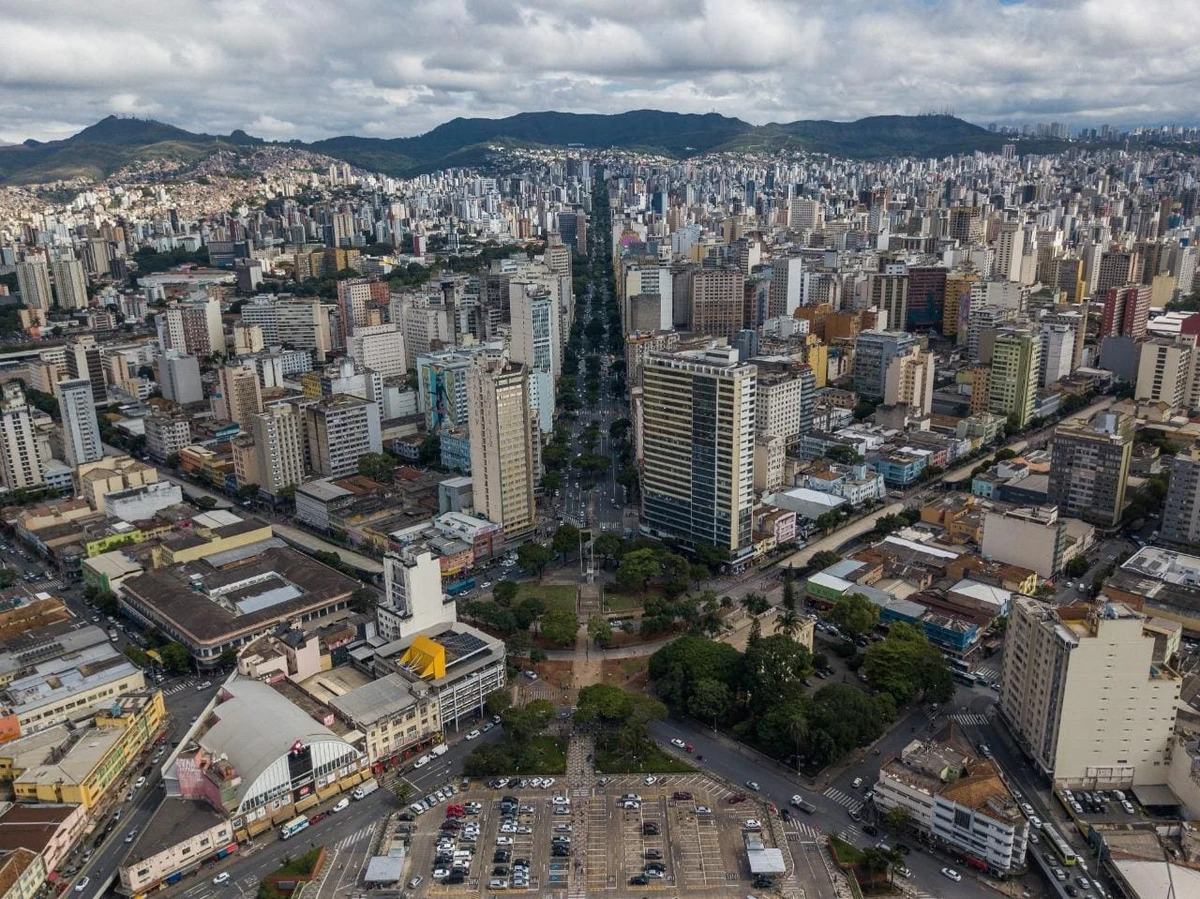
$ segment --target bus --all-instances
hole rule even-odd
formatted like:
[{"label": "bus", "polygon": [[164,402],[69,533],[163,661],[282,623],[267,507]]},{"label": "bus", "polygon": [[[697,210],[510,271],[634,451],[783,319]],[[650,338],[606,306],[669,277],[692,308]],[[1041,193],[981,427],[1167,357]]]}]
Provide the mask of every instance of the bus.
[{"label": "bus", "polygon": [[954,656],[943,654],[943,658],[947,663],[951,671],[956,674],[970,674],[970,665],[963,660]]},{"label": "bus", "polygon": [[281,839],[285,840],[309,827],[309,821],[307,817],[300,816],[284,824],[281,829]]},{"label": "bus", "polygon": [[1077,857],[1061,833],[1050,823],[1043,823],[1041,828],[1043,836],[1050,845],[1053,852],[1064,866],[1072,866],[1076,864]]},{"label": "bus", "polygon": [[472,578],[467,578],[448,585],[446,592],[449,596],[456,597],[468,592],[476,586],[476,581]]}]

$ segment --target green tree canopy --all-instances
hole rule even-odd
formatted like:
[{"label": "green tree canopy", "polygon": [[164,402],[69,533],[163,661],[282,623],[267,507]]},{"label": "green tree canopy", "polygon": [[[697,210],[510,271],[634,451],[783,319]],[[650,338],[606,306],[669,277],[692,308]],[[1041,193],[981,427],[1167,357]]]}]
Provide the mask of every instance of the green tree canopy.
[{"label": "green tree canopy", "polygon": [[658,551],[653,549],[637,549],[627,552],[622,556],[616,572],[616,582],[618,587],[625,590],[646,589],[651,580],[661,576],[663,570]]},{"label": "green tree canopy", "polygon": [[601,615],[593,615],[589,618],[588,625],[588,632],[589,636],[596,645],[602,648],[606,648],[611,644],[613,637],[613,631],[608,619]]},{"label": "green tree canopy", "polygon": [[517,596],[519,588],[515,582],[505,579],[499,581],[493,585],[492,592],[494,601],[500,605],[505,607],[510,606]]},{"label": "green tree canopy", "polygon": [[552,549],[542,544],[530,541],[522,544],[518,547],[517,558],[518,565],[523,571],[540,576],[553,557]]},{"label": "green tree canopy", "polygon": [[551,609],[542,616],[540,628],[543,636],[557,645],[565,647],[574,645],[579,628],[579,620],[575,612],[564,609]]},{"label": "green tree canopy", "polygon": [[854,593],[840,597],[826,617],[837,626],[841,632],[853,639],[867,633],[874,628],[879,618],[879,607],[862,594]]},{"label": "green tree canopy", "polygon": [[947,664],[936,647],[929,643],[923,633],[907,623],[897,622],[892,625],[887,639],[873,644],[866,651],[862,670],[873,687],[891,696],[897,704],[903,705],[923,697],[927,702],[947,702],[954,694],[953,676]]},{"label": "green tree canopy", "polygon": [[393,474],[397,465],[396,459],[388,453],[365,453],[359,457],[358,466],[358,474],[383,484],[392,484]]}]

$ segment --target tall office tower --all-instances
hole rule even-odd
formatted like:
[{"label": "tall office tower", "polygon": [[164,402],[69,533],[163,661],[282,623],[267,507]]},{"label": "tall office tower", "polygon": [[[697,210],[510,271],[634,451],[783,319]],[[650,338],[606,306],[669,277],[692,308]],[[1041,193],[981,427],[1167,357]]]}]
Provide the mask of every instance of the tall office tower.
[{"label": "tall office tower", "polygon": [[84,379],[90,382],[94,403],[104,403],[107,398],[107,388],[104,371],[104,361],[100,348],[89,335],[67,346],[65,355],[67,375],[69,379]]},{"label": "tall office tower", "polygon": [[982,242],[984,234],[983,220],[977,208],[966,206],[956,206],[950,208],[947,229],[947,237],[958,242],[964,246],[968,246]]},{"label": "tall office tower", "polygon": [[111,272],[111,263],[113,259],[113,249],[112,244],[106,236],[96,238],[89,238],[82,246],[84,263],[88,273],[94,278],[101,278],[109,276]]},{"label": "tall office tower", "polygon": [[85,309],[88,305],[86,279],[82,262],[74,258],[63,258],[51,264],[51,271],[54,281],[54,292],[59,308],[65,310]]},{"label": "tall office tower", "polygon": [[386,307],[388,303],[388,293],[387,282],[367,279],[348,279],[337,282],[338,297],[337,302],[341,345],[346,345],[348,337],[357,329],[370,323],[370,311],[372,307]]},{"label": "tall office tower", "polygon": [[196,357],[180,353],[175,350],[169,350],[154,360],[155,377],[162,391],[164,398],[181,405],[203,401],[203,387],[200,374],[199,363]]},{"label": "tall office tower", "polygon": [[278,403],[251,417],[248,432],[252,436],[259,488],[272,497],[278,497],[289,487],[302,483],[305,475],[305,456],[304,449],[306,426],[302,407],[292,403]]},{"label": "tall office tower", "polygon": [[823,219],[823,211],[822,204],[816,200],[800,197],[795,197],[790,200],[788,211],[788,227],[794,229],[804,229],[811,230],[820,226]]},{"label": "tall office tower", "polygon": [[384,324],[358,328],[348,339],[347,344],[348,355],[362,368],[368,368],[386,377],[395,377],[404,376],[408,369],[404,335],[396,324]]},{"label": "tall office tower", "polygon": [[943,326],[948,270],[941,266],[908,266],[907,271],[908,278],[907,323],[905,330],[922,331],[934,330],[940,332]]},{"label": "tall office tower", "polygon": [[240,425],[243,430],[247,429],[252,416],[263,411],[261,388],[257,372],[252,365],[227,365],[218,370],[218,380],[217,391],[213,398],[213,414],[219,419],[227,419]]},{"label": "tall office tower", "polygon": [[506,542],[529,534],[536,522],[534,488],[537,466],[534,447],[534,421],[531,410],[529,374],[525,366],[505,358],[476,354],[471,360],[467,376],[467,398],[474,508],[476,512],[504,528]]},{"label": "tall office tower", "polygon": [[972,306],[966,326],[966,344],[968,361],[973,362],[985,360],[985,356],[981,339],[984,332],[995,330],[1012,317],[1012,310],[1007,310],[999,306],[987,304]]},{"label": "tall office tower", "polygon": [[186,302],[171,306],[157,317],[160,344],[163,349],[174,349],[203,358],[226,350],[219,298],[214,295],[199,300]]},{"label": "tall office tower", "polygon": [[720,268],[706,268],[695,272],[692,278],[690,323],[692,330],[716,337],[732,338],[735,333],[742,328],[742,321],[744,294],[744,274],[733,265]]},{"label": "tall office tower", "polygon": [[1200,544],[1200,447],[1194,445],[1174,455],[1170,465],[1170,479],[1162,513],[1161,536],[1163,540],[1181,544]]},{"label": "tall office tower", "polygon": [[799,445],[801,436],[812,428],[812,414],[815,401],[815,385],[811,368],[807,366],[776,367],[769,362],[757,367],[755,432],[759,434],[767,434],[781,437],[789,451]]},{"label": "tall office tower", "polygon": [[457,605],[453,602],[446,602],[442,587],[441,567],[438,560],[428,551],[418,552],[410,547],[398,552],[388,552],[383,559],[385,598],[376,608],[377,624],[381,638],[391,641],[400,640],[436,627],[449,625],[457,622]]},{"label": "tall office tower", "polygon": [[771,259],[772,278],[768,318],[792,315],[803,302],[802,294],[804,270],[804,259],[799,256],[782,256]]},{"label": "tall office tower", "polygon": [[953,337],[960,346],[965,345],[967,338],[967,326],[969,321],[973,288],[980,278],[973,272],[952,272],[947,275],[943,307],[942,334],[948,337]]},{"label": "tall office tower", "polygon": [[1139,270],[1134,272],[1132,280],[1145,285],[1152,285],[1155,277],[1162,272],[1166,265],[1168,254],[1167,246],[1158,240],[1138,241],[1135,249],[1139,262]]},{"label": "tall office tower", "polygon": [[85,463],[98,460],[103,456],[103,452],[91,382],[84,379],[63,380],[58,384],[59,404],[63,434],[64,461],[73,468]]},{"label": "tall office tower", "polygon": [[1065,325],[1073,329],[1074,337],[1071,361],[1071,370],[1075,371],[1082,363],[1082,352],[1086,339],[1089,314],[1087,303],[1080,303],[1073,307],[1055,307],[1055,311],[1043,314],[1039,322],[1045,325]]},{"label": "tall office tower", "polygon": [[318,297],[284,298],[276,302],[275,309],[278,342],[287,347],[313,350],[316,362],[325,362],[333,348],[331,314],[337,308],[332,304],[323,304]]},{"label": "tall office tower", "polygon": [[1135,393],[1135,400],[1166,403],[1173,415],[1185,409],[1194,401],[1190,387],[1190,380],[1194,365],[1195,348],[1189,342],[1158,337],[1140,345]]},{"label": "tall office tower", "polygon": [[1180,678],[1155,655],[1155,632],[1146,629],[1146,617],[1122,603],[1107,602],[1094,606],[1082,604],[1055,606],[1029,596],[1013,596],[1003,662],[1000,710],[1017,740],[1044,776],[1056,782],[1084,783],[1107,787],[1166,783],[1180,689]]},{"label": "tall office tower", "polygon": [[1128,284],[1121,287],[1112,287],[1102,294],[1104,305],[1099,335],[1101,339],[1108,336],[1125,336],[1140,340],[1145,338],[1152,294],[1152,288],[1146,285]]},{"label": "tall office tower", "polygon": [[884,403],[888,405],[903,404],[916,413],[927,415],[931,414],[934,386],[935,360],[931,354],[922,350],[915,344],[890,360],[886,371]]},{"label": "tall office tower", "polygon": [[18,288],[24,306],[45,310],[51,309],[52,297],[48,266],[43,259],[21,261],[16,264]]},{"label": "tall office tower", "polygon": [[1065,302],[1072,305],[1082,303],[1085,299],[1087,294],[1085,265],[1082,259],[1075,257],[1064,257],[1058,261],[1058,288],[1063,291]]},{"label": "tall office tower", "polygon": [[892,359],[909,351],[916,343],[915,338],[907,332],[897,331],[870,330],[859,333],[855,343],[854,364],[854,389],[861,397],[882,401],[886,395],[887,372]]},{"label": "tall office tower", "polygon": [[447,350],[418,356],[416,361],[420,406],[425,415],[426,427],[431,432],[441,429],[468,428],[468,400],[467,379],[472,352]]},{"label": "tall office tower", "polygon": [[649,354],[643,366],[642,466],[642,531],[649,536],[678,543],[691,551],[701,544],[710,544],[729,557],[731,565],[738,565],[752,553],[753,470],[757,372],[754,365],[740,362],[735,349],[720,347],[674,354]]},{"label": "tall office tower", "polygon": [[1005,222],[1001,224],[996,246],[996,254],[993,270],[993,276],[1006,281],[1020,281],[1020,276],[1024,242],[1024,233],[1020,222]]},{"label": "tall office tower", "polygon": [[355,396],[337,394],[325,397],[304,407],[306,419],[306,437],[311,466],[321,477],[338,477],[358,472],[358,458],[367,453],[382,452],[380,417],[377,404]]},{"label": "tall office tower", "polygon": [[1082,518],[1104,527],[1116,526],[1122,513],[1131,457],[1135,421],[1132,416],[1110,411],[1100,411],[1087,420],[1082,417],[1070,420],[1055,429],[1051,451],[1049,501],[1059,506],[1060,512],[1068,516]]},{"label": "tall office tower", "polygon": [[1110,289],[1129,284],[1138,280],[1138,261],[1136,253],[1127,251],[1110,251],[1101,254],[1097,268],[1097,275],[1095,292],[1097,296],[1105,296]]},{"label": "tall office tower", "polygon": [[257,325],[261,330],[264,345],[268,347],[278,346],[281,342],[279,334],[279,319],[277,306],[278,300],[273,296],[257,296],[245,302],[241,308],[240,317],[243,326]]},{"label": "tall office tower", "polygon": [[510,358],[524,367],[528,374],[531,403],[537,414],[539,429],[546,434],[552,431],[555,411],[555,386],[559,372],[560,342],[558,327],[559,321],[553,297],[549,292],[535,284],[512,282],[510,298],[511,333],[510,346]]},{"label": "tall office tower", "polygon": [[1038,384],[1041,357],[1040,336],[1035,332],[1023,329],[1005,329],[997,333],[994,344],[989,385],[989,412],[1005,416],[1016,430],[1025,427],[1032,417]]},{"label": "tall office tower", "polygon": [[1073,359],[1075,334],[1074,329],[1066,325],[1042,323],[1040,327],[1041,345],[1041,359],[1039,373],[1039,384],[1044,387],[1051,385],[1065,377],[1069,376],[1072,370],[1071,364]]},{"label": "tall office tower", "polygon": [[13,491],[37,487],[43,484],[43,469],[33,424],[32,411],[26,402],[20,382],[10,381],[3,385],[0,401],[0,481],[8,490]]},{"label": "tall office tower", "polygon": [[891,273],[870,273],[867,277],[868,307],[878,308],[880,312],[886,314],[886,330],[901,331],[907,330],[909,314],[909,279],[907,274]]}]

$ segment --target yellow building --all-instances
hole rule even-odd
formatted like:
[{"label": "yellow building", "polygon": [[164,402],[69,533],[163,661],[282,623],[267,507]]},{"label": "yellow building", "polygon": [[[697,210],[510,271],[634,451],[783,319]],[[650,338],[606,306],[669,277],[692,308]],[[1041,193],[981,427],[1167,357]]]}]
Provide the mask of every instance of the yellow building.
[{"label": "yellow building", "polygon": [[45,865],[40,855],[25,848],[18,848],[0,853],[0,899],[32,899],[37,896],[45,883],[47,874]]},{"label": "yellow building", "polygon": [[829,347],[813,334],[806,337],[804,354],[806,363],[811,367],[814,378],[814,385],[816,389],[824,389],[827,385],[828,364],[829,356]]},{"label": "yellow building", "polygon": [[165,707],[161,690],[148,690],[115,697],[111,710],[95,715],[92,727],[72,732],[66,750],[57,750],[43,762],[24,770],[17,770],[11,758],[7,766],[0,762],[0,771],[13,775],[13,790],[18,801],[75,804],[92,809],[115,784],[119,784],[131,765],[137,762],[141,753],[156,738],[165,717]]},{"label": "yellow building", "polygon": [[155,569],[197,560],[224,551],[243,547],[271,538],[273,534],[271,526],[257,519],[244,519],[237,515],[226,511],[212,511],[192,518],[192,528],[189,534],[165,539],[161,545],[153,548],[152,557]]}]

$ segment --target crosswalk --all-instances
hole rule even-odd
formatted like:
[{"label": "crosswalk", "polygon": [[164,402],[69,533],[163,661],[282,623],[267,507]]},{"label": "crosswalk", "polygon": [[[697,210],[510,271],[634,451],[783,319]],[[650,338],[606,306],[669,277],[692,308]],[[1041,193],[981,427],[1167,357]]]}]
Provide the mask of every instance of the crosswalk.
[{"label": "crosswalk", "polygon": [[377,823],[373,822],[361,828],[357,831],[342,838],[334,847],[337,851],[342,851],[347,849],[374,833]]},{"label": "crosswalk", "polygon": [[987,715],[976,713],[956,713],[949,716],[951,719],[960,724],[969,725],[983,725],[988,722]]},{"label": "crosswalk", "polygon": [[989,666],[976,668],[972,673],[978,676],[982,676],[990,682],[1000,681],[1001,677],[1001,671],[997,668]]},{"label": "crosswalk", "polygon": [[802,822],[794,822],[802,840],[811,841],[821,839],[823,835],[821,831],[813,825]]},{"label": "crosswalk", "polygon": [[823,795],[828,798],[851,811],[858,812],[862,807],[862,801],[852,795],[847,794],[838,789],[833,787],[829,787],[824,791]]},{"label": "crosswalk", "polygon": [[39,581],[30,585],[33,590],[37,592],[46,592],[61,591],[65,585],[58,579],[49,579],[47,580]]},{"label": "crosswalk", "polygon": [[194,678],[189,678],[182,681],[169,685],[162,690],[164,696],[171,696],[188,689],[193,689],[198,681]]}]

